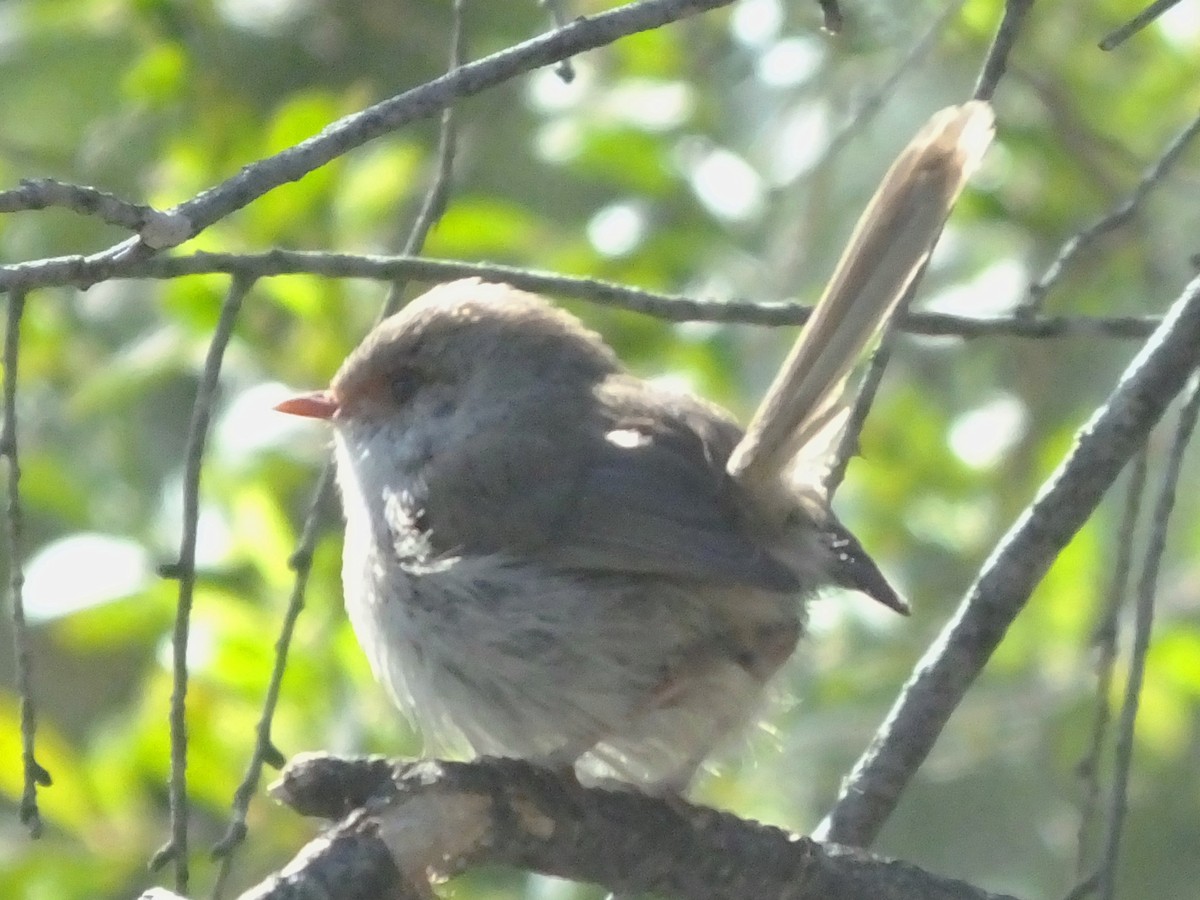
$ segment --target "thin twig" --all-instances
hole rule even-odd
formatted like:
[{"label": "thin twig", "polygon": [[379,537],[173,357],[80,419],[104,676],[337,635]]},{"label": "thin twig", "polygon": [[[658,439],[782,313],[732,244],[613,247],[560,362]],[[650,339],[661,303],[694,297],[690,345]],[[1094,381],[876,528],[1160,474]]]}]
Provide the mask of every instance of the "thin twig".
[{"label": "thin twig", "polygon": [[[402,255],[412,257],[419,256],[431,231],[441,218],[447,205],[454,161],[457,153],[457,124],[454,108],[449,106],[443,110],[436,153],[437,167],[421,206],[403,246]],[[463,0],[454,0],[448,71],[453,72],[463,65],[464,48],[463,15]],[[380,320],[399,308],[404,288],[410,279],[403,277],[394,280],[380,313]]]},{"label": "thin twig", "polygon": [[1127,792],[1133,757],[1135,728],[1154,616],[1158,575],[1166,544],[1169,520],[1173,510],[1184,453],[1190,441],[1200,414],[1200,379],[1194,377],[1190,395],[1183,406],[1163,477],[1160,494],[1154,510],[1146,554],[1138,586],[1131,655],[1127,680],[1117,730],[1108,836],[1099,874],[1099,895],[1102,900],[1113,900],[1121,837],[1127,808]]},{"label": "thin twig", "polygon": [[730,4],[731,0],[643,0],[585,18],[578,18],[563,27],[462,66],[426,84],[352,114],[324,128],[318,135],[248,166],[222,184],[175,208],[189,219],[197,231],[221,219],[270,190],[305,175],[354,148],[417,120],[437,113],[456,100],[472,96],[533,69],[606,45],[631,34],[652,30],[679,19]]},{"label": "thin twig", "polygon": [[200,503],[200,481],[207,434],[224,354],[243,300],[254,281],[235,276],[227,293],[209,346],[194,403],[185,451],[182,534],[177,562],[160,567],[161,575],[179,580],[179,588],[172,648],[173,687],[170,706],[171,768],[169,784],[171,838],[154,856],[150,865],[155,869],[173,861],[177,891],[186,892],[188,880],[188,831],[186,697],[188,681],[187,651],[195,580],[195,559]]},{"label": "thin twig", "polygon": [[19,697],[23,779],[20,819],[34,838],[40,837],[43,827],[37,804],[37,787],[51,785],[50,773],[37,762],[35,753],[36,713],[32,692],[32,667],[23,599],[24,575],[22,561],[23,514],[20,488],[21,472],[19,463],[17,413],[16,409],[20,339],[20,325],[26,298],[23,290],[9,293],[3,361],[4,369],[4,419],[0,439],[0,454],[7,458],[8,478],[8,499],[6,510],[7,553],[10,571],[9,593],[13,632],[16,690]]},{"label": "thin twig", "polygon": [[1176,5],[1181,0],[1155,0],[1152,3],[1126,23],[1110,33],[1100,41],[1099,46],[1102,50],[1111,51]]},{"label": "thin twig", "polygon": [[[477,94],[531,70],[606,45],[631,34],[652,30],[677,20],[731,4],[734,0],[642,0],[587,17],[580,17],[559,28],[460,67],[453,72],[338,120],[302,142],[247,165],[227,180],[174,207],[169,213],[186,218],[189,235],[193,236],[279,186],[297,180],[355,148],[417,120],[430,117],[457,100]],[[153,254],[140,240],[132,238],[87,258],[98,267],[99,280],[111,277],[107,267],[123,260],[136,260]]]},{"label": "thin twig", "polygon": [[834,460],[822,484],[826,497],[832,497],[844,479],[850,459],[857,452],[859,437],[875,397],[890,358],[896,332],[895,323],[891,323],[879,346],[873,355],[858,390],[855,402],[835,453]]},{"label": "thin twig", "polygon": [[[286,274],[392,281],[405,278],[429,283],[469,277],[506,282],[516,287],[625,309],[673,322],[693,321],[778,326],[803,325],[811,313],[811,306],[789,303],[754,302],[743,300],[705,300],[644,290],[612,282],[497,264],[402,256],[376,256],[320,252],[276,250],[257,254],[198,253],[185,256],[164,256],[125,265],[111,277],[167,280],[187,275],[222,273],[258,279]],[[989,337],[1145,339],[1160,325],[1160,316],[962,316],[925,311],[905,313],[898,326],[909,334],[973,339]],[[66,257],[0,268],[0,290],[31,286],[78,284],[93,281],[94,267],[83,257]]]},{"label": "thin twig", "polygon": [[1134,536],[1144,494],[1147,471],[1147,454],[1144,447],[1135,457],[1131,469],[1122,519],[1117,535],[1112,577],[1092,640],[1098,654],[1097,663],[1096,706],[1089,749],[1077,768],[1084,790],[1077,834],[1077,874],[1082,876],[1087,868],[1087,854],[1091,842],[1089,838],[1100,796],[1100,771],[1101,758],[1111,720],[1110,694],[1118,648],[1118,627],[1120,611],[1127,597],[1133,556]]},{"label": "thin twig", "polygon": [[[450,181],[452,174],[457,142],[457,128],[453,108],[447,108],[443,113],[438,145],[436,152],[437,165],[433,180],[423,199],[421,207],[415,218],[402,251],[403,256],[416,256],[420,254],[429,234],[442,216],[448,202]],[[396,310],[398,305],[388,303],[381,312],[385,316]],[[408,278],[399,278],[393,283],[407,283]]]},{"label": "thin twig", "polygon": [[1131,195],[1122,203],[1100,219],[1066,241],[1056,257],[1040,278],[1029,287],[1027,296],[1019,308],[1025,314],[1039,312],[1045,296],[1063,276],[1067,268],[1081,252],[1102,236],[1124,225],[1136,216],[1150,191],[1166,177],[1192,141],[1200,132],[1200,116],[1196,116],[1169,144],[1165,151],[1144,173]]},{"label": "thin twig", "polygon": [[[539,0],[541,6],[549,11],[556,28],[560,28],[567,24],[568,17],[563,7],[563,0]],[[576,75],[572,61],[568,58],[559,61],[555,68],[555,74],[565,83],[570,84],[574,79]]]},{"label": "thin twig", "polygon": [[1086,520],[1200,361],[1200,281],[1198,277],[1185,289],[1157,331],[1131,363],[1109,399],[1079,432],[1072,450],[998,546],[963,599],[955,615],[922,658],[872,742],[846,780],[837,803],[817,832],[821,839],[865,847],[877,833],[949,719],[1049,567]]},{"label": "thin twig", "polygon": [[60,207],[71,210],[82,215],[95,216],[106,222],[135,232],[146,245],[155,249],[163,249],[177,245],[189,237],[189,223],[184,217],[172,212],[165,212],[149,206],[129,202],[90,186],[77,185],[50,179],[23,179],[19,188],[0,192],[0,213]]},{"label": "thin twig", "polygon": [[978,78],[973,95],[976,99],[991,100],[998,84],[1007,69],[1008,59],[1017,39],[1025,15],[1033,4],[1033,0],[1006,0],[1003,16]]}]

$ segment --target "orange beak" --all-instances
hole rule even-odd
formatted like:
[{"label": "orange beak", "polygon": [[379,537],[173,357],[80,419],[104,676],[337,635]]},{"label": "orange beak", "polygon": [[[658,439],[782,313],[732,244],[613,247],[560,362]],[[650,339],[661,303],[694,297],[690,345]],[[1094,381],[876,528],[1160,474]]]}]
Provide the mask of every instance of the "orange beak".
[{"label": "orange beak", "polygon": [[339,408],[339,402],[329,390],[321,390],[299,395],[285,400],[276,405],[273,409],[285,413],[305,417],[327,420],[332,418],[337,412]]}]

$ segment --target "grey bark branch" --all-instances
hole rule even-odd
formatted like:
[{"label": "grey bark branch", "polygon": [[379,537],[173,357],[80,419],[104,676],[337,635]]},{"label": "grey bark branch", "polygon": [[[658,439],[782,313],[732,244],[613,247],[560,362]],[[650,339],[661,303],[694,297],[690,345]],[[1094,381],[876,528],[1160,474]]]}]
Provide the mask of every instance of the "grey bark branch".
[{"label": "grey bark branch", "polygon": [[149,248],[162,249],[176,245],[189,237],[189,223],[185,218],[175,213],[161,211],[147,205],[135,204],[93,187],[67,183],[51,179],[24,179],[18,188],[0,192],[0,213],[43,209],[53,207],[68,209],[82,215],[95,216],[105,222],[134,231]]},{"label": "grey bark branch", "polygon": [[[620,284],[504,265],[406,256],[378,256],[307,251],[276,250],[257,254],[198,253],[186,256],[165,256],[119,265],[112,277],[170,279],[186,275],[220,273],[256,278],[301,273],[324,277],[352,277],[386,281],[405,279],[433,282],[472,277],[503,281],[519,288],[615,306],[670,321],[699,321],[780,326],[802,325],[811,313],[811,306],[788,303],[764,303],[735,300],[705,300],[648,291]],[[898,329],[915,334],[969,338],[1009,336],[1039,339],[1077,337],[1091,338],[1144,339],[1161,323],[1158,316],[1071,316],[1019,315],[986,317],[962,316],[931,312],[908,312],[899,320]],[[37,286],[80,284],[94,280],[95,263],[84,257],[64,257],[0,267],[0,291]]]},{"label": "grey bark branch", "polygon": [[949,623],[919,663],[886,720],[844,784],[839,800],[816,834],[822,839],[858,846],[868,846],[896,804],[901,793],[932,747],[940,732],[1049,567],[1086,520],[1200,362],[1200,280],[1194,279],[1132,362],[1107,401],[1077,435],[1075,445],[1031,505],[1000,542]]},{"label": "grey bark branch", "polygon": [[1136,603],[1130,660],[1116,737],[1113,781],[1105,847],[1099,872],[1098,889],[1100,900],[1112,900],[1116,895],[1116,872],[1119,861],[1121,840],[1128,807],[1128,793],[1133,761],[1135,728],[1145,677],[1155,611],[1159,573],[1167,541],[1169,521],[1174,507],[1184,452],[1191,440],[1200,412],[1200,382],[1193,380],[1190,395],[1184,405],[1162,481],[1162,486],[1154,509],[1152,528],[1136,590]]},{"label": "grey bark branch", "polygon": [[170,733],[170,756],[169,797],[171,836],[168,842],[154,854],[150,867],[156,870],[170,861],[174,864],[177,888],[186,890],[189,876],[188,859],[187,730],[188,646],[196,576],[195,561],[200,511],[200,485],[205,447],[223,361],[238,314],[252,281],[237,276],[229,288],[208,350],[193,406],[185,452],[182,530],[178,560],[160,567],[160,575],[178,580],[179,586],[172,640],[172,691],[169,715]]},{"label": "grey bark branch", "polygon": [[1179,0],[1155,0],[1130,20],[1104,37],[1099,43],[1100,48],[1106,51],[1113,50],[1130,37],[1147,26],[1181,1]]},{"label": "grey bark branch", "polygon": [[1140,515],[1147,474],[1147,453],[1144,447],[1136,456],[1131,466],[1121,522],[1113,552],[1113,571],[1093,635],[1092,642],[1097,651],[1095,709],[1088,750],[1077,767],[1084,789],[1080,810],[1077,838],[1077,874],[1083,876],[1088,867],[1088,855],[1101,797],[1100,770],[1112,717],[1111,701],[1113,681],[1117,659],[1120,616],[1128,596],[1135,544],[1135,531]]},{"label": "grey bark branch", "polygon": [[1024,17],[1033,4],[1033,0],[1006,0],[1002,18],[981,70],[973,95],[977,99],[992,99],[996,89],[1007,68],[1009,56],[1019,35]]},{"label": "grey bark branch", "polygon": [[18,816],[33,838],[41,837],[43,826],[37,800],[37,788],[51,785],[51,775],[36,759],[36,732],[37,718],[32,686],[32,664],[28,628],[23,600],[24,572],[22,558],[24,527],[17,418],[17,384],[20,350],[20,326],[26,299],[24,292],[14,292],[9,298],[3,354],[3,425],[0,431],[0,453],[7,461],[7,502],[4,513],[9,574],[8,597],[12,622],[16,688],[19,706],[23,787]]},{"label": "grey bark branch", "polygon": [[318,755],[294,759],[273,791],[276,797],[304,814],[342,821],[303,850],[285,870],[242,895],[242,900],[281,900],[311,896],[315,885],[328,900],[389,896],[426,897],[429,872],[450,875],[482,863],[510,865],[576,880],[594,882],[622,892],[651,891],[662,896],[703,900],[784,898],[802,900],[1003,900],[968,884],[932,874],[904,862],[880,859],[848,848],[819,844],[806,838],[709,809],[634,793],[583,788],[572,778],[514,760],[483,760],[476,763],[394,763],[381,758],[347,759]]},{"label": "grey bark branch", "polygon": [[1104,216],[1067,240],[1046,270],[1029,288],[1020,311],[1025,314],[1040,312],[1043,301],[1051,288],[1061,280],[1073,262],[1101,237],[1125,225],[1137,216],[1152,190],[1166,179],[1200,132],[1200,115],[1186,125],[1160,155],[1147,169],[1128,198]]},{"label": "grey bark branch", "polygon": [[[185,237],[193,236],[275,188],[298,179],[351,150],[410,123],[436,114],[458,99],[472,96],[531,70],[610,43],[624,36],[650,30],[689,16],[730,4],[733,0],[642,0],[589,17],[580,17],[561,28],[461,66],[436,79],[336,121],[304,141],[244,167],[238,174],[167,211],[170,216],[186,225]],[[119,262],[152,256],[153,248],[135,237],[89,257],[89,283],[113,277]]]}]

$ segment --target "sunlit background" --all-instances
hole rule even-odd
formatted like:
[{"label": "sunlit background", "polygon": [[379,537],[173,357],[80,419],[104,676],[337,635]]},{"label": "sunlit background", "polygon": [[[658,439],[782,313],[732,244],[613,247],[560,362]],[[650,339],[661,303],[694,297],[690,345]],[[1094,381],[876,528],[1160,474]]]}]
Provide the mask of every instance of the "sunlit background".
[{"label": "sunlit background", "polygon": [[[904,4],[843,0],[845,32],[830,37],[809,0],[744,0],[574,59],[572,82],[546,68],[461,103],[451,202],[425,248],[429,256],[510,263],[699,297],[812,302],[855,219],[894,153],[933,109],[967,98],[1001,11],[995,0]],[[47,833],[33,844],[18,822],[20,756],[9,622],[0,623],[0,895],[27,898],[126,898],[167,877],[145,872],[146,858],[165,840],[170,634],[177,586],[157,574],[179,551],[184,443],[198,376],[228,279],[210,276],[32,293],[22,325],[19,411],[27,614],[31,622],[39,756],[56,781],[39,795]],[[801,831],[815,826],[911,670],[986,558],[1138,348],[1134,340],[902,337],[836,506],[916,609],[905,621],[856,596],[831,596],[813,605],[811,635],[781,683],[764,726],[726,750],[698,789],[702,801]],[[47,175],[168,207],[365,105],[437,76],[446,65],[450,4],[425,0],[150,0],[8,0],[0,17],[0,187]],[[288,564],[327,445],[322,427],[271,411],[290,390],[322,386],[372,322],[387,286],[288,275],[258,282],[245,303],[223,371],[203,477],[189,703],[195,896],[212,882],[208,848],[222,835],[233,791],[246,766],[292,576]],[[1112,54],[1095,44],[1139,7],[1136,2],[1037,5],[998,94],[999,139],[948,228],[918,298],[919,308],[981,318],[1013,313],[1067,238],[1120,203],[1200,103],[1200,12],[1185,2]],[[1075,770],[1087,752],[1096,698],[1091,641],[1115,556],[1120,488],[1058,562],[951,724],[874,849],[990,889],[1031,897],[1062,896],[1075,882],[1084,787]],[[1189,462],[1171,536],[1138,734],[1120,878],[1124,897],[1189,897],[1200,874],[1200,576],[1196,465]],[[379,140],[253,203],[181,249],[397,252],[434,171],[437,122],[429,120]],[[340,610],[338,512],[328,509],[283,691],[274,739],[286,756],[308,749],[417,755],[422,747],[373,682]],[[1070,315],[1159,314],[1188,280],[1200,227],[1200,156],[1191,151],[1130,224],[1093,244],[1045,300],[1048,313]],[[790,330],[661,321],[575,301],[565,304],[602,332],[635,371],[750,413],[792,338]],[[97,251],[125,236],[92,220],[50,211],[0,216],[0,263]],[[258,795],[233,883],[241,889],[286,862],[316,828]],[[468,56],[481,57],[550,27],[538,2],[466,3]],[[491,870],[455,881],[455,897],[592,897],[594,889]],[[572,17],[616,4],[563,0]]]}]

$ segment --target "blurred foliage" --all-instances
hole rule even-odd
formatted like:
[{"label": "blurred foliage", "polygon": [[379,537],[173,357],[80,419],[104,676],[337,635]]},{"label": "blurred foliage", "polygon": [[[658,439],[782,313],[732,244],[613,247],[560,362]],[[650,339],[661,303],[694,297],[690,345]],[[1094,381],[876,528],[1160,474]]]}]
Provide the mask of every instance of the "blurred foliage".
[{"label": "blurred foliage", "polygon": [[[742,0],[728,9],[624,40],[578,59],[571,85],[542,70],[459,104],[460,142],[449,209],[425,248],[430,255],[499,261],[702,295],[811,301],[891,155],[933,108],[967,97],[999,16],[998,0],[967,0],[875,114],[840,132],[943,11],[939,4],[844,0],[845,33],[821,34],[819,7],[808,0]],[[19,409],[39,753],[56,783],[39,794],[48,833],[31,843],[16,820],[20,772],[9,624],[0,635],[0,896],[31,898],[128,898],[157,880],[144,865],[166,832],[168,652],[175,588],[154,574],[178,550],[182,453],[194,390],[227,279],[195,277],[33,293],[23,317]],[[698,792],[705,801],[801,830],[810,829],[994,543],[1025,506],[1136,349],[1134,341],[902,338],[838,507],[915,604],[911,621],[881,616],[856,596],[818,601],[812,631],[764,728],[734,748]],[[449,3],[406,0],[9,0],[0,10],[0,185],[48,175],[161,205],[176,203],[367,104],[434,77],[445,67]],[[205,471],[189,703],[194,889],[199,895],[214,875],[205,850],[222,834],[232,793],[247,761],[291,577],[287,564],[324,449],[319,427],[280,421],[269,408],[285,388],[323,384],[376,315],[384,285],[289,276],[260,281],[246,302],[227,358]],[[1110,54],[1095,45],[1143,1],[1035,5],[997,98],[1001,138],[947,233],[918,301],[939,309],[982,314],[1010,309],[1069,236],[1121,201],[1200,102],[1200,18],[1187,3]],[[1122,495],[1119,489],[1054,567],[893,816],[876,849],[987,887],[1032,897],[1062,895],[1075,880],[1081,782],[1096,698],[1091,637],[1111,574]],[[1200,879],[1200,566],[1200,491],[1192,462],[1179,495],[1141,713],[1120,877],[1123,896],[1185,897]],[[373,252],[398,249],[436,164],[433,120],[385,137],[250,205],[183,248],[246,251],[275,247]],[[274,737],[281,750],[420,752],[420,745],[375,686],[340,610],[339,530],[329,510],[283,689]],[[1047,299],[1049,310],[1069,314],[1158,313],[1187,281],[1200,227],[1200,154],[1192,150],[1134,221],[1091,247]],[[571,302],[639,372],[676,378],[747,415],[791,335],[746,327],[675,325]],[[92,220],[52,211],[0,218],[0,259],[7,262],[99,250],[124,236]],[[258,794],[234,881],[246,886],[284,862],[315,829]],[[546,28],[536,1],[467,2],[467,46],[476,58]],[[490,870],[455,881],[457,897],[588,896],[591,890]],[[565,0],[571,16],[611,6],[599,0]]]}]

